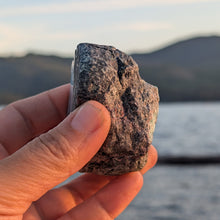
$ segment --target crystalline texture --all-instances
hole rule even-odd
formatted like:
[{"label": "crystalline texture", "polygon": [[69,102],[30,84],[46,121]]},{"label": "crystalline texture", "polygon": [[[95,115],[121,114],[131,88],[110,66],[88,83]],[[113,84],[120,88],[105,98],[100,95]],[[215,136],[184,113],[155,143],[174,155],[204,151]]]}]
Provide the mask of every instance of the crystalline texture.
[{"label": "crystalline texture", "polygon": [[113,47],[83,43],[78,45],[75,54],[75,58],[74,71],[72,104],[71,109],[74,109],[83,103],[89,100],[96,100],[101,103],[109,110],[111,117],[111,127],[108,135],[104,143],[98,152],[81,170],[81,172],[89,172],[101,175],[118,175],[139,170],[146,164],[148,148],[152,142],[153,134],[157,117],[159,105],[159,97],[157,87],[150,85],[141,79],[139,73],[138,66],[134,60],[129,56]]}]

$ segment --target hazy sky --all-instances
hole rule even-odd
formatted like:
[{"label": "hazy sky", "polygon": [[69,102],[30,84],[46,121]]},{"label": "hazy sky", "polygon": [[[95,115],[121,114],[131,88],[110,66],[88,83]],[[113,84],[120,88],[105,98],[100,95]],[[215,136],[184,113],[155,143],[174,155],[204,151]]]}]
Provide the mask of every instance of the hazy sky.
[{"label": "hazy sky", "polygon": [[56,0],[39,0],[35,1],[23,0],[0,0],[0,55],[21,54],[30,51],[34,51],[46,53],[54,53],[64,55],[72,55],[77,44],[81,42],[87,42],[112,45],[126,52],[149,51],[181,39],[199,35],[220,35],[220,0],[71,0],[66,1]]}]

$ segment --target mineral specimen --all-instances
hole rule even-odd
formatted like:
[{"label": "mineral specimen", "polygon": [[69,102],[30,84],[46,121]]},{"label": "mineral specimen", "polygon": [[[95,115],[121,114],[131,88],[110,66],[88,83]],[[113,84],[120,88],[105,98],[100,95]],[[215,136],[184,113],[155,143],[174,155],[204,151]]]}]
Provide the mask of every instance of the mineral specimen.
[{"label": "mineral specimen", "polygon": [[75,59],[73,75],[73,87],[71,101],[71,109],[74,109],[83,103],[89,100],[96,100],[101,103],[109,110],[111,117],[111,127],[106,140],[98,152],[80,171],[83,172],[89,172],[101,175],[118,175],[142,169],[147,160],[148,147],[152,143],[153,133],[157,117],[159,105],[158,88],[147,83],[140,78],[138,66],[131,56],[129,56],[115,48],[110,46],[97,45],[93,44],[83,43],[78,45],[75,54]]}]

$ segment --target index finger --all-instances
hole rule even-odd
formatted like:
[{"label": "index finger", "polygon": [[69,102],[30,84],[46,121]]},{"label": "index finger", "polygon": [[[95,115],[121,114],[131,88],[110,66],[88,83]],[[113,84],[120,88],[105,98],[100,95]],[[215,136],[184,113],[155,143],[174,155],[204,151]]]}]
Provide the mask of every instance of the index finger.
[{"label": "index finger", "polygon": [[67,109],[70,85],[68,84],[61,86],[56,88],[42,93],[38,95],[15,102],[7,106],[2,110],[0,112],[0,119],[1,123],[0,130],[0,143],[6,150],[10,155],[31,140],[37,136],[47,131],[55,126],[59,123],[65,118]]}]

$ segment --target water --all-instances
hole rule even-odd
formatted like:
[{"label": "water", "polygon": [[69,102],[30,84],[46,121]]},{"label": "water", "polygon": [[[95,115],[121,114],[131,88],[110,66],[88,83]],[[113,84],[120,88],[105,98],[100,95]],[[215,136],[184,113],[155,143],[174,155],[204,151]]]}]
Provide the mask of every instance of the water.
[{"label": "water", "polygon": [[[126,210],[116,219],[120,220],[198,220],[220,220],[220,166],[193,166],[181,167],[157,166],[144,175],[144,185],[142,190],[139,194]],[[153,142],[159,152],[159,156],[176,155],[213,155],[220,154],[220,103],[189,103],[187,104],[164,104],[160,105],[160,112]]]},{"label": "water", "polygon": [[153,143],[157,148],[161,156],[168,155],[211,155],[220,154],[220,134],[219,136],[220,128],[220,102],[216,103],[195,103],[173,104],[161,104],[159,114],[158,121],[154,135],[154,139]]},{"label": "water", "polygon": [[[183,167],[157,166],[144,175],[144,185],[141,192],[129,206],[117,219],[118,220],[210,220],[220,220],[220,166],[191,166]],[[158,150],[159,156],[172,155],[213,155],[220,154],[220,137],[219,133],[220,129],[220,103],[187,103],[182,104],[160,104],[160,111],[154,137],[153,143]]]},{"label": "water", "polygon": [[157,166],[146,174],[144,177],[144,186],[142,190],[130,205],[116,220],[193,220],[220,220],[220,210],[220,170],[218,166],[192,167],[167,167]]}]

